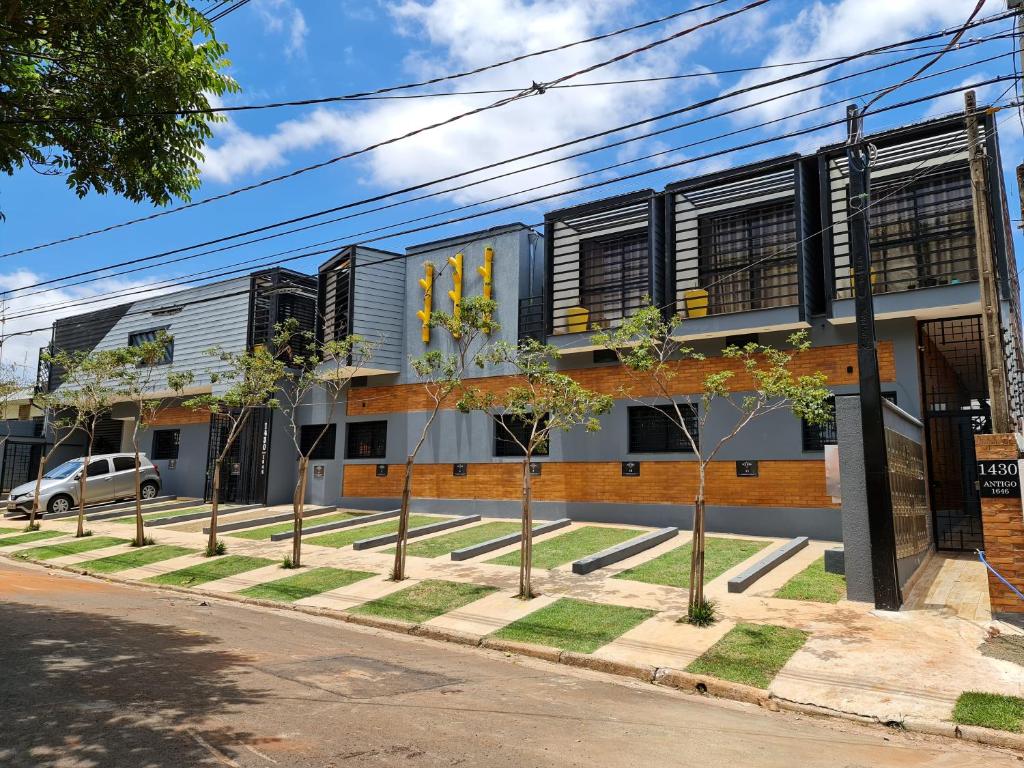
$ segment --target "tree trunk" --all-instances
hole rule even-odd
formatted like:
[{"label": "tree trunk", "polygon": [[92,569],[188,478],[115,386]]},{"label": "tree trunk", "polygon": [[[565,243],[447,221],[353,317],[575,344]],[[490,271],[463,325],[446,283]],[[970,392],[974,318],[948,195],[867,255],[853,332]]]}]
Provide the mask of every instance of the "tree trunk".
[{"label": "tree trunk", "polygon": [[530,458],[528,455],[523,462],[522,534],[521,543],[520,572],[520,591],[519,596],[524,599],[529,599],[533,597],[531,576],[532,578],[532,477],[530,473]]},{"label": "tree trunk", "polygon": [[217,521],[219,494],[221,478],[221,469],[223,461],[223,457],[218,457],[215,462],[212,484],[210,528],[207,549],[208,556],[214,556],[216,552],[217,542]]},{"label": "tree trunk", "polygon": [[145,546],[144,524],[141,499],[141,481],[140,456],[137,441],[133,444],[135,456],[134,474],[135,496],[135,516],[136,530],[135,543],[137,547]]},{"label": "tree trunk", "polygon": [[86,458],[80,471],[79,484],[79,511],[77,521],[76,537],[83,537],[85,534],[84,526],[86,499],[85,495],[88,469],[91,461],[93,442],[92,434],[90,435],[88,441]]},{"label": "tree trunk", "polygon": [[411,453],[407,458],[404,477],[395,556],[392,572],[392,580],[399,581],[406,579],[405,573],[407,542],[414,462],[415,456]]},{"label": "tree trunk", "polygon": [[691,612],[696,608],[704,604],[704,572],[705,550],[705,500],[702,493],[695,498],[694,525],[691,564],[691,574],[689,602],[689,607]]},{"label": "tree trunk", "polygon": [[293,509],[294,521],[293,530],[292,565],[296,568],[301,567],[301,544],[304,514],[304,503],[309,457],[304,455],[299,457],[298,472],[298,478],[293,498]]},{"label": "tree trunk", "polygon": [[37,476],[35,484],[33,503],[30,515],[30,519],[29,528],[34,527],[36,523],[36,519],[39,512],[39,503],[41,488],[41,483],[46,466],[45,457],[41,457],[37,472]]}]

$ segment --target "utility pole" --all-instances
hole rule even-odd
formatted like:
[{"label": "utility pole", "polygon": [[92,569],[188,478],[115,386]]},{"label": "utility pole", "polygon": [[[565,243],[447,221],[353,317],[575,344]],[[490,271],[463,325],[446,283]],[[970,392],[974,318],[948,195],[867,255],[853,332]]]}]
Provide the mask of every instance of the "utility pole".
[{"label": "utility pole", "polygon": [[965,109],[968,147],[972,188],[973,216],[975,226],[984,348],[993,433],[1012,433],[1014,426],[1010,416],[1005,357],[1003,352],[999,294],[989,213],[989,200],[986,167],[986,155],[980,140],[975,91],[967,91],[965,95]]},{"label": "utility pole", "polygon": [[856,105],[850,105],[847,110],[848,138],[847,144],[850,202],[848,221],[850,256],[853,273],[856,319],[860,399],[869,533],[871,544],[872,571],[876,609],[896,611],[902,606],[902,596],[897,572],[896,547],[889,478],[871,279],[869,224],[871,154],[863,140],[863,117]]}]

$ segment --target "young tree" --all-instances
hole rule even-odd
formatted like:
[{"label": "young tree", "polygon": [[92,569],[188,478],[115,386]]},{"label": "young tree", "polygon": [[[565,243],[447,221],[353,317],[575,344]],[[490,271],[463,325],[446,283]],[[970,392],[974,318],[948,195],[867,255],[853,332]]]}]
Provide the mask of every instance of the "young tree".
[{"label": "young tree", "polygon": [[146,544],[142,506],[140,437],[156,419],[158,415],[170,405],[193,380],[192,371],[179,372],[169,371],[166,376],[167,392],[161,393],[154,390],[154,379],[174,339],[164,331],[159,331],[153,340],[115,350],[116,355],[114,376],[119,396],[126,399],[134,405],[136,416],[133,423],[132,442],[134,458],[135,510],[135,533],[134,546],[141,547]]},{"label": "young tree", "polygon": [[[817,424],[825,422],[830,414],[825,375],[819,372],[809,375],[796,375],[792,368],[793,357],[811,346],[806,332],[793,333],[788,340],[793,350],[783,350],[753,341],[742,346],[729,345],[722,351],[725,364],[722,369],[705,375],[700,394],[680,393],[672,382],[687,365],[703,362],[707,358],[672,334],[682,321],[681,316],[666,317],[659,308],[649,305],[641,308],[613,332],[601,331],[593,336],[593,342],[614,352],[639,393],[633,388],[623,388],[623,395],[642,405],[653,407],[643,394],[652,392],[670,403],[672,408],[659,408],[681,432],[694,454],[697,471],[697,487],[695,492],[688,618],[693,623],[709,623],[713,618],[713,608],[704,598],[705,509],[707,469],[723,447],[752,422],[772,412],[788,408],[796,416]],[[714,405],[720,402],[731,411],[735,418],[731,428],[710,446],[702,438]],[[737,374],[744,377],[733,391]]]},{"label": "young tree", "polygon": [[493,318],[497,305],[493,300],[477,297],[469,297],[462,300],[458,315],[434,311],[430,319],[430,328],[441,329],[443,342],[451,351],[432,350],[411,360],[411,364],[431,405],[418,438],[406,459],[399,520],[398,537],[391,577],[396,581],[406,579],[405,572],[412,484],[415,461],[428,436],[439,413],[450,401],[462,384],[466,370],[483,350],[488,334],[500,330]]},{"label": "young tree", "polygon": [[522,382],[498,393],[467,386],[457,405],[462,412],[482,411],[490,415],[522,452],[522,533],[520,555],[520,598],[532,599],[532,479],[530,465],[536,452],[549,444],[551,434],[557,431],[566,431],[582,426],[589,432],[599,431],[600,425],[599,416],[608,412],[614,404],[611,397],[588,390],[568,375],[555,371],[550,363],[559,357],[557,349],[530,339],[517,346],[505,341],[498,342],[478,359],[480,364],[509,365]]},{"label": "young tree", "polygon": [[221,415],[228,421],[228,432],[223,445],[214,460],[212,483],[210,529],[206,554],[209,558],[218,554],[217,522],[223,463],[255,410],[266,407],[277,408],[278,400],[274,397],[284,374],[285,364],[264,347],[260,346],[251,352],[240,353],[228,352],[216,348],[207,350],[205,354],[220,361],[224,371],[211,373],[210,381],[213,386],[223,384],[224,388],[219,392],[196,396],[185,401],[184,405],[189,408]]},{"label": "young tree", "polygon": [[165,205],[175,197],[186,199],[199,185],[203,143],[212,136],[211,125],[224,119],[206,110],[224,93],[238,91],[237,83],[225,73],[227,46],[215,39],[211,23],[186,0],[22,0],[2,4],[0,81],[5,85],[0,100],[0,171],[9,174],[26,164],[45,173],[65,175],[67,185],[78,194],[113,192],[134,201]]},{"label": "young tree", "polygon": [[[301,551],[305,496],[310,458],[322,441],[334,419],[337,407],[353,378],[360,375],[373,356],[376,346],[355,335],[351,335],[341,340],[318,342],[312,333],[298,331],[298,321],[292,318],[275,328],[274,348],[279,350],[289,348],[293,351],[289,367],[285,370],[279,396],[279,407],[288,424],[289,432],[298,456],[298,465],[293,500],[293,537],[290,567],[301,568]],[[312,440],[304,444],[301,438],[304,409],[315,403],[322,405],[326,409],[323,427],[317,431]],[[316,400],[316,394],[322,394],[322,400]]]}]

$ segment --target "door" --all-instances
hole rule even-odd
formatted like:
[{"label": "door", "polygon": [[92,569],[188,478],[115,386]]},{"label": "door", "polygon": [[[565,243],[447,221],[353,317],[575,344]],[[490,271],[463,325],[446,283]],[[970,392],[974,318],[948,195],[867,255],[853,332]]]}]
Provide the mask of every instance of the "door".
[{"label": "door", "polygon": [[85,498],[87,504],[94,504],[111,500],[115,497],[115,491],[114,476],[111,471],[109,460],[104,458],[92,460],[87,469]]},{"label": "door", "polygon": [[116,498],[134,498],[135,494],[135,461],[133,456],[117,456],[112,459],[113,465],[114,491]]},{"label": "door", "polygon": [[0,495],[5,496],[10,492],[12,488],[35,479],[44,447],[42,443],[26,443],[9,439],[4,443],[2,472],[0,472]]},{"label": "door", "polygon": [[[267,407],[253,410],[229,451],[222,467],[220,502],[242,504],[266,504],[272,413]],[[212,498],[212,480],[216,457],[223,448],[230,431],[230,419],[222,414],[211,414],[206,483],[204,498],[208,501]]]}]

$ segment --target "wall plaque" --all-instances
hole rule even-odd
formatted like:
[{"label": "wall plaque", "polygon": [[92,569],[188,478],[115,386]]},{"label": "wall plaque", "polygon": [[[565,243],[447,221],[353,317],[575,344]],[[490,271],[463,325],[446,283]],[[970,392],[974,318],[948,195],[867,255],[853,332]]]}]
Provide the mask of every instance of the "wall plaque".
[{"label": "wall plaque", "polygon": [[1021,498],[1020,473],[1018,461],[1014,459],[1006,460],[992,460],[978,461],[978,487],[980,498]]},{"label": "wall plaque", "polygon": [[375,473],[377,477],[384,477],[388,476],[388,464],[377,464]]},{"label": "wall plaque", "polygon": [[324,478],[325,474],[325,469],[324,465],[318,465],[313,465],[313,477],[316,479],[320,479]]},{"label": "wall plaque", "polygon": [[538,462],[530,462],[529,467],[529,471],[531,475],[536,476],[540,476],[542,473],[542,464]]},{"label": "wall plaque", "polygon": [[465,463],[453,463],[453,476],[458,477],[463,477],[467,476],[468,472],[468,465]]},{"label": "wall plaque", "polygon": [[640,463],[632,461],[623,461],[621,467],[621,472],[622,476],[628,476],[632,477],[640,475]]},{"label": "wall plaque", "polygon": [[758,460],[738,460],[736,463],[736,477],[758,477],[759,473]]}]

